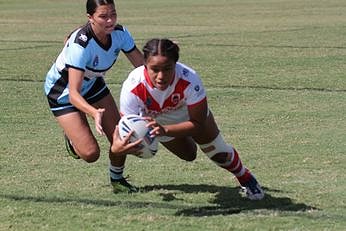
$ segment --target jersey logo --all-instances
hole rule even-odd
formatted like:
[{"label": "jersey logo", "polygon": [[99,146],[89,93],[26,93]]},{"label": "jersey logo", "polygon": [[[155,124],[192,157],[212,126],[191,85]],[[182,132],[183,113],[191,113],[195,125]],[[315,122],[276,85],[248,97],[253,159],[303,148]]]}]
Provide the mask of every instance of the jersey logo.
[{"label": "jersey logo", "polygon": [[94,67],[98,66],[99,62],[99,59],[97,55],[96,55],[93,61],[93,65]]},{"label": "jersey logo", "polygon": [[185,77],[188,77],[189,71],[188,69],[184,68],[182,72]]},{"label": "jersey logo", "polygon": [[86,42],[88,39],[86,35],[85,34],[81,34],[79,37],[80,40],[84,42]]},{"label": "jersey logo", "polygon": [[191,83],[187,81],[182,79],[179,79],[178,84],[177,82],[174,90],[173,93],[164,99],[162,106],[159,103],[155,97],[153,97],[148,89],[145,84],[141,83],[139,83],[136,87],[131,90],[131,92],[135,95],[142,101],[145,106],[145,111],[154,117],[160,114],[176,110],[182,106],[183,106],[185,102],[184,99],[185,97],[184,92],[189,85]]},{"label": "jersey logo", "polygon": [[180,100],[180,94],[179,93],[175,93],[171,95],[171,101],[173,104],[174,105],[178,104]]}]

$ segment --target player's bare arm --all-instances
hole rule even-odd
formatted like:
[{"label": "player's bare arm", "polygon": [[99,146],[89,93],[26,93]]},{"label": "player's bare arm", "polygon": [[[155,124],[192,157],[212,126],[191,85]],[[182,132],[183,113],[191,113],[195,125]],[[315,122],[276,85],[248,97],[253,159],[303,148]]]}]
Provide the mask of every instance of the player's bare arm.
[{"label": "player's bare arm", "polygon": [[198,134],[204,125],[207,118],[208,107],[206,99],[199,104],[189,107],[189,112],[190,120],[186,121],[180,123],[167,125],[160,125],[155,119],[151,119],[148,125],[152,128],[151,134],[157,136],[171,136],[176,137],[193,136],[196,134]]},{"label": "player's bare arm", "polygon": [[95,126],[96,130],[100,135],[104,135],[104,132],[102,128],[102,116],[105,109],[101,108],[97,109],[95,108],[91,105],[81,96],[80,91],[84,77],[84,72],[80,70],[73,68],[69,67],[69,89],[70,95],[69,95],[71,103],[80,110],[91,116],[94,120],[95,122]]},{"label": "player's bare arm", "polygon": [[135,49],[128,53],[125,53],[129,61],[131,62],[134,67],[138,67],[144,64],[144,59],[142,54],[137,47],[136,49],[135,47]]}]

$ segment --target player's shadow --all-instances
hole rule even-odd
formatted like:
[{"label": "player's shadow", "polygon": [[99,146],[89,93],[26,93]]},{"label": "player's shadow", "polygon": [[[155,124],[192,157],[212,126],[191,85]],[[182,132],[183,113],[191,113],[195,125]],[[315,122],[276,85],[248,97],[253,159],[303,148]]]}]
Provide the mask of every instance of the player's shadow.
[{"label": "player's shadow", "polygon": [[240,213],[247,210],[264,209],[276,211],[301,211],[316,210],[317,208],[301,203],[294,203],[289,197],[274,197],[269,194],[271,192],[281,192],[278,190],[263,187],[265,194],[265,199],[258,201],[252,201],[243,197],[239,193],[240,187],[226,187],[213,185],[201,184],[195,185],[187,184],[175,185],[169,184],[167,185],[158,185],[146,186],[140,189],[145,192],[151,191],[162,190],[159,194],[164,201],[182,200],[177,197],[179,192],[195,194],[200,193],[215,193],[215,199],[207,202],[214,204],[210,206],[184,208],[176,212],[176,216],[196,216],[200,217],[204,216],[227,215]]},{"label": "player's shadow", "polygon": [[[278,211],[302,211],[317,210],[319,209],[302,203],[294,203],[290,198],[284,197],[274,197],[269,194],[271,192],[280,192],[280,191],[263,187],[266,192],[264,200],[258,201],[251,201],[239,195],[239,188],[235,188],[212,185],[202,184],[194,185],[190,184],[170,185],[155,185],[142,187],[141,190],[143,193],[151,191],[158,191],[160,196],[162,197],[162,202],[131,201],[103,199],[96,199],[73,197],[54,197],[6,194],[0,193],[0,198],[17,201],[23,201],[51,203],[69,204],[73,203],[111,207],[140,208],[145,208],[149,207],[153,208],[176,209],[175,216],[193,216],[198,217],[220,215],[230,215],[239,213],[250,210],[263,209]],[[210,201],[205,201],[211,205],[209,206],[196,206],[194,207],[183,205],[179,203],[168,203],[171,201],[185,200],[178,194],[189,194],[204,193],[215,194],[215,198]]]}]

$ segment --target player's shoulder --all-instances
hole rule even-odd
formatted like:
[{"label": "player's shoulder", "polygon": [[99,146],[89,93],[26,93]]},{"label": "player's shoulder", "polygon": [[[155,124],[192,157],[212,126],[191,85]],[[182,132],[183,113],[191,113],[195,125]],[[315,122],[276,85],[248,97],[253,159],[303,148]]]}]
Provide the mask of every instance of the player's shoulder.
[{"label": "player's shoulder", "polygon": [[126,29],[123,25],[119,24],[117,24],[116,26],[115,24],[114,31],[125,31]]},{"label": "player's shoulder", "polygon": [[91,26],[89,23],[88,23],[83,26],[78,28],[73,32],[71,34],[71,36],[70,36],[73,41],[72,42],[81,46],[85,48],[93,37]]},{"label": "player's shoulder", "polygon": [[144,65],[140,65],[142,66],[137,67],[134,69],[129,73],[129,77],[131,77],[135,79],[141,79],[142,75],[143,77],[144,75],[145,66]]},{"label": "player's shoulder", "polygon": [[197,73],[194,69],[190,67],[185,64],[178,62],[176,64],[176,72],[181,78],[188,79],[199,78],[198,74]]},{"label": "player's shoulder", "polygon": [[133,88],[135,87],[142,82],[145,81],[144,72],[144,65],[142,65],[132,70],[129,74],[127,79],[125,80],[124,85],[125,86],[127,86],[129,88]]},{"label": "player's shoulder", "polygon": [[119,24],[115,25],[115,26],[112,33],[115,34],[121,35],[125,35],[129,34],[129,32],[126,27],[120,24]]},{"label": "player's shoulder", "polygon": [[126,45],[126,50],[124,46],[122,49],[125,53],[131,52],[135,47],[134,40],[131,34],[124,25],[117,24],[114,28],[111,34],[113,39],[113,43],[118,45],[120,46],[121,44]]}]

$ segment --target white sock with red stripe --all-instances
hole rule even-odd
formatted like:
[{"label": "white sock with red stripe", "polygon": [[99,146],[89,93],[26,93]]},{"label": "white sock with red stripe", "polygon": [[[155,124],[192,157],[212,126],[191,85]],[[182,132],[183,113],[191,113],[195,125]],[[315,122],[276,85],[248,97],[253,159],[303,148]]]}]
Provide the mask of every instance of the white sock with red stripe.
[{"label": "white sock with red stripe", "polygon": [[251,174],[249,170],[244,167],[236,150],[232,146],[225,143],[220,133],[213,141],[209,143],[199,145],[202,151],[216,164],[232,173],[237,177],[238,181],[242,184],[246,182],[251,178]]},{"label": "white sock with red stripe", "polygon": [[230,155],[229,161],[219,166],[229,171],[235,175],[238,180],[241,184],[248,181],[250,179],[251,175],[250,171],[246,168],[244,167],[240,158],[237,152],[234,148],[232,148],[232,152],[228,154]]}]

